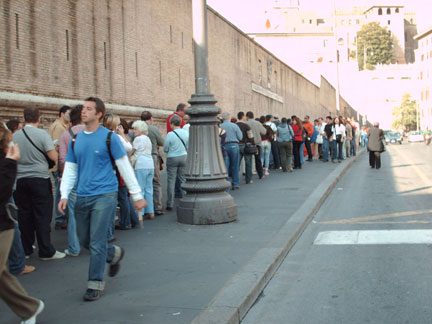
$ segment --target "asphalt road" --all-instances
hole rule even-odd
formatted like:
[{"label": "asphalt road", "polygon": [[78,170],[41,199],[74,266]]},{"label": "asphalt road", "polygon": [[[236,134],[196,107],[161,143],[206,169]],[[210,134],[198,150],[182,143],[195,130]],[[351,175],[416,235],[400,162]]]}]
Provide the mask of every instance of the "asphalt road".
[{"label": "asphalt road", "polygon": [[[376,323],[432,323],[431,297],[432,293],[432,210],[432,146],[426,146],[422,143],[404,145],[390,145],[382,157],[383,167],[379,170],[369,169],[367,153],[354,163],[333,190],[259,298],[243,320],[242,324],[267,323],[321,323],[348,323],[353,324]],[[413,230],[427,230],[422,232]]]}]

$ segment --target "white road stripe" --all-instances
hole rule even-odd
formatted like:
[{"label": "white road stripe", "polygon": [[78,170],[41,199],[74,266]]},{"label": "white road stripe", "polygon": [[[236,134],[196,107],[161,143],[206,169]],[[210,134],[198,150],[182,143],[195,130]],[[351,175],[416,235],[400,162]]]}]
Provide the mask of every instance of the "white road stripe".
[{"label": "white road stripe", "polygon": [[330,231],[320,232],[314,242],[315,245],[346,245],[379,244],[432,244],[432,230],[365,230],[363,231]]}]

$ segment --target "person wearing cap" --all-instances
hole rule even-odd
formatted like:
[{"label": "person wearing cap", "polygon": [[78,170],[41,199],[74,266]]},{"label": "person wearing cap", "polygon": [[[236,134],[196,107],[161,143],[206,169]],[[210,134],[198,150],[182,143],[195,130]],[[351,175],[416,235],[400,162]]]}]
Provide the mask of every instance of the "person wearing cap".
[{"label": "person wearing cap", "polygon": [[383,145],[384,134],[383,130],[379,128],[379,123],[375,121],[374,127],[370,129],[368,136],[367,134],[368,142],[369,159],[370,167],[373,168],[380,169],[381,165],[381,160],[380,155],[384,150],[384,143]]}]

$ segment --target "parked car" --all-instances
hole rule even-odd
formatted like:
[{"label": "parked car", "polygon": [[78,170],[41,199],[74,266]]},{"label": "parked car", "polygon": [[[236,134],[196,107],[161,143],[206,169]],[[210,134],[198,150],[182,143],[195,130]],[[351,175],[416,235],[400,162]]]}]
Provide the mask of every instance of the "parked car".
[{"label": "parked car", "polygon": [[403,138],[401,133],[397,132],[393,132],[386,134],[385,137],[386,144],[390,144],[392,143],[396,144],[397,143],[402,144]]},{"label": "parked car", "polygon": [[408,142],[423,142],[424,140],[424,138],[422,132],[416,131],[411,131],[408,136]]}]

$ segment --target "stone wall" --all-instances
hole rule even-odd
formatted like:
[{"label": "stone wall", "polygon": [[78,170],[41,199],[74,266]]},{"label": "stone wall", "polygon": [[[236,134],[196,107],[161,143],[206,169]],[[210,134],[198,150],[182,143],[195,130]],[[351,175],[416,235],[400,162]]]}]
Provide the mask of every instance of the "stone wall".
[{"label": "stone wall", "polygon": [[[91,95],[99,96],[117,112],[130,119],[138,117],[141,109],[152,109],[160,123],[180,102],[186,102],[194,91],[194,76],[192,30],[192,9],[190,0],[129,0],[102,0],[98,1],[76,0],[35,0],[31,1],[1,0],[0,8],[0,119],[4,120],[21,115],[22,107],[35,104],[30,100],[21,100],[19,96],[30,94],[40,99],[38,104],[44,112],[45,124],[51,122],[65,99],[74,102]],[[320,88],[310,82],[251,39],[215,12],[208,9],[210,88],[221,108],[235,114],[240,110],[252,110],[258,115],[270,113],[282,116],[297,115],[301,117],[307,114],[313,118],[336,113],[335,90],[323,77]],[[50,104],[44,104],[44,98],[49,98]],[[14,100],[8,97],[11,93],[15,95]]]}]

